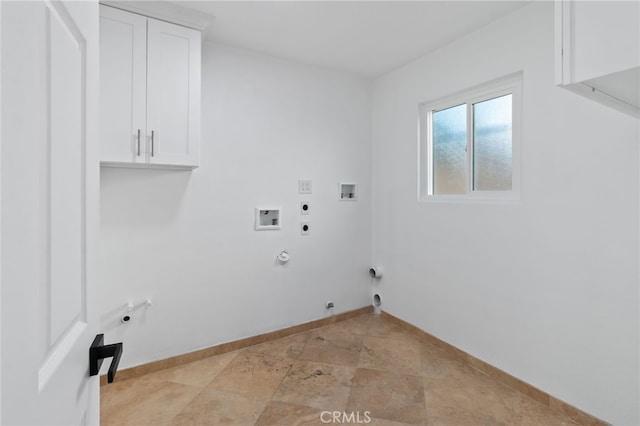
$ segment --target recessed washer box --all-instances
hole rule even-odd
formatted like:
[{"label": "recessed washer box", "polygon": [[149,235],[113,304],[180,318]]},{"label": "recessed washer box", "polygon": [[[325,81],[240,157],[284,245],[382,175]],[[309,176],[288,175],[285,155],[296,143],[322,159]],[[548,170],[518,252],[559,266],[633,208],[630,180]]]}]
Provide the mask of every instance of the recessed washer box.
[{"label": "recessed washer box", "polygon": [[340,182],[339,185],[340,194],[339,195],[340,200],[345,201],[357,201],[357,183],[344,183]]},{"label": "recessed washer box", "polygon": [[281,208],[277,207],[257,207],[255,210],[255,231],[272,230],[279,230],[281,226]]}]

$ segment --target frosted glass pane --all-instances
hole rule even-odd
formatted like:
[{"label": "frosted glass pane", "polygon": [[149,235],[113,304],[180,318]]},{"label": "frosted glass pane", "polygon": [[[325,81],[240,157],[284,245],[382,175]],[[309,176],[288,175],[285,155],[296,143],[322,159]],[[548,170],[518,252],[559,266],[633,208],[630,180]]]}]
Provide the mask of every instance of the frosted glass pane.
[{"label": "frosted glass pane", "polygon": [[508,95],[473,104],[474,112],[473,128],[474,136],[474,157],[473,190],[511,190],[512,186],[512,95]]},{"label": "frosted glass pane", "polygon": [[432,115],[433,133],[433,194],[466,194],[466,138],[466,103],[465,104],[434,112]]}]

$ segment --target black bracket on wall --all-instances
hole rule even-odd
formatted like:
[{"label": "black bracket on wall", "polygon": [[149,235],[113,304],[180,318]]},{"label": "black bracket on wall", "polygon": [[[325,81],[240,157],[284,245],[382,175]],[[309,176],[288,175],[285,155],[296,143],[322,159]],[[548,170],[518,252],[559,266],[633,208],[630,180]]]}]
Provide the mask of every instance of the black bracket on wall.
[{"label": "black bracket on wall", "polygon": [[123,343],[119,343],[108,345],[104,345],[104,334],[98,334],[91,345],[89,351],[90,377],[98,374],[103,362],[105,358],[114,357],[108,371],[108,383],[112,383],[115,377],[123,350]]}]

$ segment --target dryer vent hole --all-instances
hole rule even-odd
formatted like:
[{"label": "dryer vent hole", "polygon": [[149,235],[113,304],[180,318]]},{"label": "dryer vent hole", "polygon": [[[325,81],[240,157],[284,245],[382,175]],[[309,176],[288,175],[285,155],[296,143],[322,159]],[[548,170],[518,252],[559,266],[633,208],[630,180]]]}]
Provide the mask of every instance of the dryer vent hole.
[{"label": "dryer vent hole", "polygon": [[375,294],[373,297],[373,300],[374,306],[380,306],[381,304],[381,298],[379,294]]}]

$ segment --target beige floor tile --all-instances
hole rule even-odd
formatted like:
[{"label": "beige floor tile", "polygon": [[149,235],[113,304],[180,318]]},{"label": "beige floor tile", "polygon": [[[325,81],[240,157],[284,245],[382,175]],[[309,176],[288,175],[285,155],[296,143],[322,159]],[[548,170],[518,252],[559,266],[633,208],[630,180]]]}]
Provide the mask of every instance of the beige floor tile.
[{"label": "beige floor tile", "polygon": [[331,325],[324,327],[326,331],[327,330],[337,330],[349,333],[355,335],[365,335],[369,332],[370,327],[375,325],[380,316],[375,316],[372,314],[366,314],[343,321],[340,321]]},{"label": "beige floor tile", "polygon": [[374,418],[371,418],[371,421],[366,425],[371,426],[407,426],[412,425],[409,423],[396,422],[394,421],[386,420]]},{"label": "beige floor tile", "polygon": [[101,415],[101,424],[107,426],[112,425],[117,426],[168,425],[173,417],[192,401],[200,391],[200,388],[176,383],[153,383],[146,380],[129,379],[122,382],[113,384],[109,390],[102,390],[101,395],[102,406]]},{"label": "beige floor tile", "polygon": [[503,402],[505,409],[500,411],[504,413],[497,417],[500,419],[504,419],[505,423],[513,425],[514,424],[525,426],[536,426],[540,425],[557,426],[577,425],[578,424],[562,414],[556,412],[534,400],[516,391],[509,388],[509,392],[510,396],[504,398]]},{"label": "beige floor tile", "polygon": [[[494,417],[499,421],[509,424],[527,425],[531,426],[538,425],[546,425],[550,426],[561,425],[574,425],[575,423],[562,414],[556,412],[510,387],[504,384],[487,377],[487,382],[491,382],[494,390],[490,393],[494,396],[494,400],[489,409]],[[490,385],[484,385],[485,390]]]},{"label": "beige floor tile", "polygon": [[473,425],[576,426],[569,418],[473,368],[427,342],[422,341],[385,319],[375,315],[363,315],[311,331],[278,339],[237,351],[216,356],[133,379],[116,382],[101,388],[101,420],[103,425],[199,425],[322,425],[333,416],[333,411],[349,424],[360,424],[369,417],[372,426],[405,426],[409,424],[450,425],[458,426]]},{"label": "beige floor tile", "polygon": [[311,336],[300,355],[297,359],[339,365],[354,366],[357,364],[362,344],[362,337],[351,334],[346,331],[333,328],[322,328],[311,333]]},{"label": "beige floor tile", "polygon": [[239,395],[221,391],[214,389],[206,388],[169,422],[174,426],[185,426],[189,425],[198,426],[237,425],[253,425],[266,405],[266,401],[262,400],[249,398]]},{"label": "beige floor tile", "polygon": [[522,411],[518,412],[512,411],[507,407],[498,405],[494,405],[484,410],[472,409],[457,406],[441,407],[434,409],[427,408],[427,417],[429,426],[448,426],[452,425],[467,426],[485,425],[488,426],[500,425],[509,426],[513,425],[524,426],[576,426],[578,425],[566,417],[560,415],[540,405],[543,410],[526,413]]},{"label": "beige floor tile", "polygon": [[504,426],[510,426],[503,423],[497,423],[493,417],[486,414],[474,412],[469,410],[458,407],[442,407],[435,412],[428,411],[428,426]]},{"label": "beige floor tile", "polygon": [[169,369],[163,370],[147,375],[149,381],[158,383],[167,382],[177,383],[200,387],[204,387],[238,355],[238,351],[226,353],[214,356]]},{"label": "beige floor tile", "polygon": [[147,393],[152,392],[164,383],[153,382],[147,375],[138,378],[130,379],[121,381],[117,380],[113,383],[100,387],[101,410],[102,414],[110,412],[112,408],[127,404],[137,404],[139,399]]},{"label": "beige floor tile", "polygon": [[367,334],[371,336],[380,337],[396,340],[404,341],[408,340],[418,342],[418,339],[410,333],[385,319],[379,316],[373,318]]},{"label": "beige floor tile", "polygon": [[[318,426],[325,425],[321,418],[322,411],[317,409],[305,406],[277,401],[271,401],[264,410],[255,424],[255,426],[271,426],[275,425],[282,426]],[[325,419],[330,419],[330,415],[325,415]]]},{"label": "beige floor tile", "polygon": [[487,413],[493,403],[499,401],[503,397],[501,384],[489,378],[483,374],[475,370],[463,371],[465,372],[452,370],[454,374],[436,378],[428,377],[424,377],[425,398],[428,411],[432,412],[440,407],[458,407],[464,410]]},{"label": "beige floor tile", "polygon": [[570,425],[574,424],[570,419],[531,399],[510,387],[474,370],[474,371],[459,372],[438,378],[425,377],[425,400],[427,409],[429,424],[468,424],[541,425]]},{"label": "beige floor tile", "polygon": [[422,372],[422,366],[420,346],[419,342],[409,341],[399,342],[395,340],[377,337],[366,336],[363,340],[363,345],[358,362],[357,366],[363,368],[370,368],[406,374],[420,375]]},{"label": "beige floor tile", "polygon": [[311,335],[312,334],[309,332],[289,336],[249,347],[245,350],[249,352],[286,358],[297,359]]},{"label": "beige floor tile", "polygon": [[273,400],[309,406],[324,411],[344,411],[351,387],[351,379],[355,373],[355,367],[326,364],[300,360],[295,363],[274,394]]},{"label": "beige floor tile", "polygon": [[428,343],[420,342],[422,366],[422,376],[433,379],[448,379],[453,380],[457,378],[462,379],[467,379],[469,374],[480,374],[478,371],[462,361],[450,355],[436,347]]},{"label": "beige floor tile", "polygon": [[366,411],[370,412],[372,417],[379,419],[419,425],[426,424],[426,413],[422,378],[417,376],[396,374],[388,372],[368,369],[358,368],[352,382],[352,388],[347,405],[346,412],[354,411],[363,413]]},{"label": "beige floor tile", "polygon": [[236,356],[211,382],[206,389],[213,389],[233,393],[247,397],[256,399],[269,400],[278,386],[293,364],[293,360],[243,351]]}]

